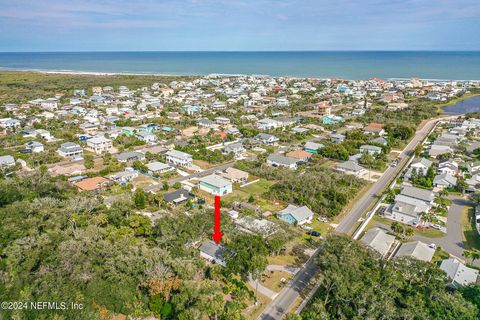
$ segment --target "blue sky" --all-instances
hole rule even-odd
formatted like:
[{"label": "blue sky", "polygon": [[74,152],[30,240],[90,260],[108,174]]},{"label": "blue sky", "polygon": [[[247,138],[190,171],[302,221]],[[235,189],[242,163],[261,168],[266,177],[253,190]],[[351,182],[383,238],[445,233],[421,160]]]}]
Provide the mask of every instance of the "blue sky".
[{"label": "blue sky", "polygon": [[206,50],[401,50],[480,50],[480,0],[262,0],[129,0],[0,0],[0,51],[81,51]]}]

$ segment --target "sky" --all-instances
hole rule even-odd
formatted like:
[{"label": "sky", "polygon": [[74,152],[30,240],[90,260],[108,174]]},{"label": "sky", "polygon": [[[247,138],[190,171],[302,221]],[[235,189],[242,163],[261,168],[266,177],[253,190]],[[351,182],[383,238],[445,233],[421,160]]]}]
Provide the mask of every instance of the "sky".
[{"label": "sky", "polygon": [[301,50],[480,50],[480,0],[266,0],[34,0],[0,0],[0,51],[193,51],[266,51]]}]

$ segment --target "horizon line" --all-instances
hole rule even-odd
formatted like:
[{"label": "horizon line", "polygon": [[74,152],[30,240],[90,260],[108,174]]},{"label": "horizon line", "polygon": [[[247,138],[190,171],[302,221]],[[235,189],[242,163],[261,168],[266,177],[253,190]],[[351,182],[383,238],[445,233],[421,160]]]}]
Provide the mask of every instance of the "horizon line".
[{"label": "horizon line", "polygon": [[384,50],[380,49],[366,50],[310,50],[305,50],[91,50],[69,51],[65,51],[61,50],[57,51],[0,51],[0,54],[11,53],[293,53],[316,52],[328,52],[332,53],[341,52],[391,52],[425,52],[454,53],[460,52],[465,53],[480,53],[480,50]]}]

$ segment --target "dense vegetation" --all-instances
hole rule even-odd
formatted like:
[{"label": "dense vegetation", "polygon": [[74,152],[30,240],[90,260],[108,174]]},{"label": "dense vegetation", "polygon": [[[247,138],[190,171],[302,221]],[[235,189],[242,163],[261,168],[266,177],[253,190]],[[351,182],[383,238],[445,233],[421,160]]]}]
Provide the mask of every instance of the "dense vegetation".
[{"label": "dense vegetation", "polygon": [[[234,230],[228,217],[222,217],[222,229],[228,236],[224,242],[239,253],[228,262],[228,267],[209,266],[200,258],[197,247],[200,242],[210,237],[212,226],[211,211],[201,208],[190,209],[189,215],[184,214],[185,208],[181,208],[172,215],[166,210],[155,225],[148,217],[136,213],[137,195],[130,201],[116,202],[109,209],[97,198],[88,193],[80,193],[61,180],[54,180],[42,172],[36,172],[24,177],[17,177],[0,181],[0,297],[0,301],[64,301],[84,304],[83,310],[5,311],[3,315],[6,319],[14,317],[21,319],[110,319],[113,314],[123,314],[136,317],[152,315],[166,319],[199,319],[211,317],[218,319],[240,319],[241,310],[254,299],[254,293],[246,287],[244,280],[248,275],[264,268],[267,255],[277,252],[288,240],[288,233],[282,231],[267,241],[257,236],[240,233]],[[253,249],[238,247],[240,243],[248,243]]]},{"label": "dense vegetation", "polygon": [[155,82],[162,83],[168,83],[175,80],[184,79],[189,79],[189,77],[159,76],[147,75],[89,75],[85,74],[81,75],[65,74],[49,74],[30,72],[8,72],[4,71],[0,73],[0,103],[22,103],[26,101],[38,98],[48,98],[60,92],[72,97],[74,89],[87,89],[87,94],[91,94],[91,88],[95,86],[108,86],[117,87],[123,85],[127,86],[132,89],[136,89]]},{"label": "dense vegetation", "polygon": [[[397,259],[389,260],[379,259],[378,255],[359,243],[342,236],[333,236],[322,242],[319,249],[319,255],[316,261],[320,268],[320,275],[318,279],[320,286],[315,295],[301,315],[302,320],[337,319],[476,319],[478,315],[478,309],[464,298],[460,293],[447,289],[447,283],[446,274],[433,264],[410,259]],[[478,304],[478,300],[475,296],[479,289],[470,288],[464,290],[464,296]]]},{"label": "dense vegetation", "polygon": [[255,162],[242,161],[235,164],[239,169],[248,171],[252,174],[270,180],[275,180],[276,182],[265,195],[267,198],[280,200],[299,205],[306,205],[313,211],[319,214],[332,217],[339,214],[349,201],[354,198],[357,193],[364,184],[364,181],[353,176],[334,172],[319,165],[315,165],[308,168],[302,172],[302,169],[295,171],[279,168],[274,168],[264,164],[259,164]]}]

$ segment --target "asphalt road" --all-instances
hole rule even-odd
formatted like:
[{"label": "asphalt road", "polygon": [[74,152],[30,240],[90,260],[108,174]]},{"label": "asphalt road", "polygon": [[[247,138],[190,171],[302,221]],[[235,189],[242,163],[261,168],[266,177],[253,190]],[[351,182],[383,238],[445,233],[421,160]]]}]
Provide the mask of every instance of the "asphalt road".
[{"label": "asphalt road", "polygon": [[318,266],[314,262],[315,253],[305,264],[303,268],[298,271],[288,285],[284,287],[280,293],[275,298],[266,308],[258,318],[262,320],[274,320],[281,319],[288,311],[295,301],[308,285],[310,281],[316,274],[318,270]]},{"label": "asphalt road", "polygon": [[401,153],[398,158],[398,163],[396,167],[389,166],[382,176],[375,182],[352,208],[339,224],[336,229],[337,232],[342,233],[348,233],[357,223],[362,216],[378,198],[390,182],[404,167],[408,161],[409,158],[413,153],[418,144],[423,141],[435,125],[438,120],[430,120],[419,130],[416,133],[414,137]]},{"label": "asphalt road", "polygon": [[[432,119],[424,124],[422,128],[416,132],[414,137],[401,153],[398,158],[398,163],[396,167],[389,167],[381,177],[369,189],[353,207],[336,228],[336,232],[347,233],[354,227],[365,211],[367,211],[372,203],[378,200],[377,196],[381,194],[393,177],[395,177],[404,167],[418,144],[423,141],[434,127],[436,122],[440,119]],[[295,276],[290,282],[269,305],[257,319],[266,320],[280,319],[284,316],[300,294],[308,285],[312,278],[316,275],[318,268],[311,259],[305,265]]]}]

